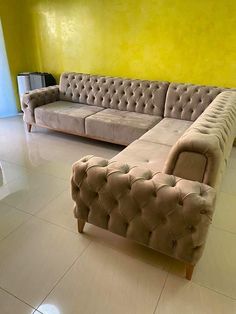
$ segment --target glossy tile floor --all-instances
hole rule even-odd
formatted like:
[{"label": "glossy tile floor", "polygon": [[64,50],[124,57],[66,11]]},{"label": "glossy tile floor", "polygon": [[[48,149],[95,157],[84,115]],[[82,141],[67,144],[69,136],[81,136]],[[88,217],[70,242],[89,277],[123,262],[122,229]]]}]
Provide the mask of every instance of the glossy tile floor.
[{"label": "glossy tile floor", "polygon": [[31,134],[26,133],[21,116],[14,118],[0,119],[0,161],[1,165],[0,186],[0,314],[134,314],[195,314],[222,313],[227,314],[236,313],[236,147],[232,151],[229,166],[224,178],[206,248],[203,256],[196,268],[191,282],[184,280],[184,269],[182,264],[145,247],[131,242],[87,224],[84,235],[77,234],[76,221],[73,217],[73,203],[70,196],[70,185],[69,181],[72,163],[85,155],[94,154],[104,157],[110,158],[119,152],[122,147],[35,128]]}]

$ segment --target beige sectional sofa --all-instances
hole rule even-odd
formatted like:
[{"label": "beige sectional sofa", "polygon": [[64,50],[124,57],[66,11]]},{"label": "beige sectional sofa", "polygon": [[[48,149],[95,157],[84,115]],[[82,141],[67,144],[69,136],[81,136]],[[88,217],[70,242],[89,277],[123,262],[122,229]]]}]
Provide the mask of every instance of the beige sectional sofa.
[{"label": "beige sectional sofa", "polygon": [[29,128],[34,124],[70,133],[116,143],[128,146],[111,160],[88,155],[73,165],[72,186],[72,196],[75,202],[75,216],[78,220],[78,228],[82,233],[85,221],[143,244],[186,263],[186,278],[191,279],[194,266],[201,256],[214,209],[215,196],[229,156],[235,136],[236,124],[236,91],[221,88],[164,82],[132,80],[72,73],[65,73],[61,75],[60,85],[31,92],[23,97],[22,107],[25,121]]}]

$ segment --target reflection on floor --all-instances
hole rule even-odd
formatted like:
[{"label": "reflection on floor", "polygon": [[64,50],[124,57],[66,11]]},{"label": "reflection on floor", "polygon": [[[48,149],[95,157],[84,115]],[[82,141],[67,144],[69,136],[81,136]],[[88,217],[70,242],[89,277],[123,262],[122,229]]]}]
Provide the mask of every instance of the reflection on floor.
[{"label": "reflection on floor", "polygon": [[107,158],[111,158],[120,151],[122,147],[35,128],[32,134],[26,133],[21,116],[0,120],[0,161],[1,167],[0,186],[0,314],[40,314],[95,314],[150,314],[228,313],[236,313],[236,148],[233,149],[227,171],[224,178],[206,248],[203,256],[196,268],[191,282],[184,280],[184,269],[182,264],[152,250],[87,224],[84,236],[77,233],[76,222],[73,216],[73,203],[70,196],[70,184],[71,164],[85,155],[93,154]]}]

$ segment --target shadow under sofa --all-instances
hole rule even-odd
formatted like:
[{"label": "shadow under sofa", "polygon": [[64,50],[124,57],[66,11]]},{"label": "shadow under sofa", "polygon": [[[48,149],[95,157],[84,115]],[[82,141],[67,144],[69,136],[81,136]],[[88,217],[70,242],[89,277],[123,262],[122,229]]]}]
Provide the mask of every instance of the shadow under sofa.
[{"label": "shadow under sofa", "polygon": [[78,230],[82,233],[85,221],[143,244],[186,263],[186,278],[191,279],[194,266],[202,254],[213,213],[216,193],[219,187],[235,136],[236,112],[236,92],[222,88],[163,82],[134,80],[99,76],[77,73],[65,73],[61,75],[60,85],[30,92],[23,97],[22,108],[29,132],[34,124],[60,131],[128,146],[123,151],[110,160],[93,156],[86,156],[73,165],[72,183],[72,196],[75,203],[75,216],[78,220]]}]

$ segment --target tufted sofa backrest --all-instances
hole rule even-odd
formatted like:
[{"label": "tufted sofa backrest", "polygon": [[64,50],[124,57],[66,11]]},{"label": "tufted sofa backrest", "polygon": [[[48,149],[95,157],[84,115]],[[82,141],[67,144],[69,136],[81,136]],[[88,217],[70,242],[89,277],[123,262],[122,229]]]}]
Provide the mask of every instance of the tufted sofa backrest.
[{"label": "tufted sofa backrest", "polygon": [[107,108],[111,108],[120,110],[137,112],[160,116],[164,116],[164,107],[166,95],[169,83],[167,82],[136,80],[101,76],[78,73],[62,73],[60,80],[60,99],[63,100],[88,104]]},{"label": "tufted sofa backrest", "polygon": [[195,121],[208,106],[215,98],[219,94],[224,90],[223,88],[206,86],[201,86],[189,84],[170,83],[167,93],[166,97],[164,117],[181,119],[191,121]]}]

